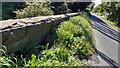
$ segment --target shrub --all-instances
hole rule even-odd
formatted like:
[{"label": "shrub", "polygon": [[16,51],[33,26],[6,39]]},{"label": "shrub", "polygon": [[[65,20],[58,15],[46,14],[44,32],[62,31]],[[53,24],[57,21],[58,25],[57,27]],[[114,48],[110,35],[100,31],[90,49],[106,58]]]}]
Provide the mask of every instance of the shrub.
[{"label": "shrub", "polygon": [[30,3],[26,3],[27,6],[23,9],[15,11],[14,12],[16,13],[16,17],[19,18],[33,17],[42,15],[43,16],[49,15],[53,15],[53,11],[48,7],[48,3],[37,2],[34,2]]},{"label": "shrub", "polygon": [[[22,61],[24,61],[22,65],[25,66],[85,66],[86,64],[84,63],[84,59],[82,58],[86,58],[90,56],[90,54],[92,54],[93,45],[92,38],[91,28],[89,24],[89,21],[88,21],[82,17],[80,16],[75,16],[77,17],[73,17],[69,19],[69,21],[62,22],[58,27],[58,28],[52,31],[53,35],[57,38],[55,38],[52,42],[54,42],[52,48],[47,49],[49,48],[47,47],[50,45],[44,46],[39,47],[46,50],[41,51],[36,48],[33,49],[34,52],[36,49],[38,54],[33,54],[31,55],[31,59],[29,60],[24,59],[26,58],[22,58]],[[9,63],[10,62],[6,62],[4,63],[8,63],[12,66],[18,65],[15,63],[14,65]],[[28,44],[30,45],[34,45],[32,44],[34,42],[32,42],[30,43]],[[5,58],[2,58],[3,61],[6,61]],[[57,34],[55,35],[53,34],[55,34]],[[39,50],[39,54],[38,52]],[[13,61],[12,59],[11,61]]]},{"label": "shrub", "polygon": [[89,21],[88,21],[82,17],[78,16],[76,17],[70,18],[70,20],[65,22],[62,22],[58,29],[57,28],[58,41],[56,42],[60,42],[64,44],[63,46],[67,46],[65,47],[72,49],[71,52],[72,50],[74,54],[78,54],[81,60],[82,56],[83,57],[89,56],[91,51],[90,52],[91,48],[89,47],[92,47],[93,43],[92,44],[92,39],[91,35],[92,37],[91,29]]},{"label": "shrub", "polygon": [[89,21],[88,21],[82,17],[80,16],[75,16],[77,17],[70,18],[69,21],[62,22],[58,27],[53,33],[57,34],[57,38],[54,41],[53,47],[47,50],[44,50],[41,57],[40,58],[40,63],[37,65],[47,66],[45,65],[50,66],[66,66],[70,65],[74,66],[78,65],[76,66],[81,66],[85,65],[83,61],[83,58],[86,58],[92,54],[92,46],[93,46],[91,29]]}]

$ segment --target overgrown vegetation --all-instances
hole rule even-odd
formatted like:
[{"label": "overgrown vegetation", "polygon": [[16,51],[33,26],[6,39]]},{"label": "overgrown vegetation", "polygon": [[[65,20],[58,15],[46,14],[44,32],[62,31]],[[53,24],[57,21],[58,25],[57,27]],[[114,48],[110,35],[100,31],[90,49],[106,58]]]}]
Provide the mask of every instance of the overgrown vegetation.
[{"label": "overgrown vegetation", "polygon": [[72,12],[73,11],[69,8],[68,7],[68,3],[66,2],[52,2],[51,4],[51,8],[56,16],[56,14],[63,14]]},{"label": "overgrown vegetation", "polygon": [[45,15],[51,15],[55,14],[55,15],[68,13],[72,12],[85,11],[86,7],[92,2],[73,2],[75,1],[71,2],[66,2],[66,0],[63,1],[65,2],[36,2],[38,0],[35,0],[35,2],[34,1],[34,0],[33,1],[33,2],[2,2],[2,18],[3,20],[17,18],[24,18],[29,17],[27,18],[31,17]]},{"label": "overgrown vegetation", "polygon": [[95,3],[91,3],[91,4],[87,6],[86,10],[92,11],[94,9]]},{"label": "overgrown vegetation", "polygon": [[17,19],[18,18],[22,18],[31,17],[40,16],[40,15],[44,16],[49,15],[53,15],[53,11],[49,8],[49,3],[35,2],[33,3],[26,3],[27,6],[23,9],[15,11]]},{"label": "overgrown vegetation", "polygon": [[104,2],[96,7],[93,11],[93,12],[98,14],[102,16],[103,14],[106,18],[106,19],[114,23],[115,26],[120,27],[120,13],[119,15],[120,11],[120,1],[118,2]]},{"label": "overgrown vegetation", "polygon": [[[50,32],[49,37],[51,37],[50,40],[45,43],[41,45],[35,46],[37,47],[32,47],[32,50],[28,50],[29,48],[27,49],[27,53],[26,53],[22,56],[23,55],[19,56],[12,54],[10,55],[6,54],[6,48],[4,47],[2,51],[3,51],[4,55],[1,57],[0,58],[0,64],[2,67],[6,67],[6,66],[10,67],[10,66],[14,67],[23,66],[23,67],[28,66],[85,66],[88,64],[85,64],[84,60],[87,60],[93,52],[94,50],[94,45],[92,40],[92,36],[90,24],[88,20],[84,18],[85,16],[83,15],[84,17],[78,16],[71,18],[67,21],[62,22],[59,26],[52,28],[52,30]],[[29,59],[29,56],[26,59],[25,55],[30,55],[31,56]],[[34,44],[30,44],[28,45],[32,45]]]}]

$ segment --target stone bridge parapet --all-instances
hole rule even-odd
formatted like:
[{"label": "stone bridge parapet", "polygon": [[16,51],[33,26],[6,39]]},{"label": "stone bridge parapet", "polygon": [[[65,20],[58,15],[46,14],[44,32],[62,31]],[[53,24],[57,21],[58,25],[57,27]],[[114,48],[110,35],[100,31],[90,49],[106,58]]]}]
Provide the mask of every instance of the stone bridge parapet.
[{"label": "stone bridge parapet", "polygon": [[65,20],[69,19],[71,17],[76,16],[79,14],[77,13],[70,13],[68,14],[57,15],[51,16],[41,16],[29,18],[21,19],[13,19],[12,21],[12,19],[0,21],[0,24],[3,26],[0,26],[0,34],[2,34],[2,45],[5,45],[7,48],[9,53],[10,52],[14,52],[18,51],[27,46],[27,43],[32,40],[36,41],[37,43],[41,43],[40,42],[47,34],[51,28]]}]

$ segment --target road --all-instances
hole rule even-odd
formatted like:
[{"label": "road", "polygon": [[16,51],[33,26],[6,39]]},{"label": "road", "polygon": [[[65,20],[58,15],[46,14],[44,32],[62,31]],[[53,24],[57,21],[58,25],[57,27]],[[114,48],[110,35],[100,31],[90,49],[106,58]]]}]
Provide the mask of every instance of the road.
[{"label": "road", "polygon": [[[104,66],[106,65],[107,67],[108,65],[109,63],[110,66],[113,65],[117,66],[118,64],[118,57],[120,59],[118,56],[118,48],[120,48],[119,46],[120,42],[119,44],[120,40],[120,35],[119,37],[120,33],[117,31],[116,31],[113,29],[107,24],[103,21],[97,16],[96,15],[91,13],[90,20],[91,18],[91,22],[92,24],[94,29],[93,30],[96,42],[96,47],[98,51],[97,52],[100,60],[102,60],[100,63],[100,64],[105,64]],[[108,64],[106,64],[105,63],[105,62],[102,61],[106,61]]]}]

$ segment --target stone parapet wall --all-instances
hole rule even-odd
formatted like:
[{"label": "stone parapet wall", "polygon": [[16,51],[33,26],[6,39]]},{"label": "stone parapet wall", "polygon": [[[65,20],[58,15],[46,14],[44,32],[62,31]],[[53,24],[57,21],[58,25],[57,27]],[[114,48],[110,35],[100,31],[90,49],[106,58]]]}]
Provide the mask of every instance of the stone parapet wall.
[{"label": "stone parapet wall", "polygon": [[2,33],[2,45],[5,45],[7,48],[9,53],[10,52],[15,52],[20,50],[27,46],[28,42],[32,40],[36,41],[37,43],[41,43],[40,42],[47,34],[51,28],[63,21],[69,19],[69,17],[75,16],[79,14],[77,13],[71,13],[67,14],[58,15],[50,16],[41,16],[29,18],[21,19],[8,20],[0,21],[0,24],[2,24],[2,26],[0,26],[0,33]]}]

